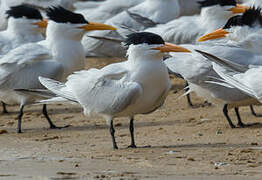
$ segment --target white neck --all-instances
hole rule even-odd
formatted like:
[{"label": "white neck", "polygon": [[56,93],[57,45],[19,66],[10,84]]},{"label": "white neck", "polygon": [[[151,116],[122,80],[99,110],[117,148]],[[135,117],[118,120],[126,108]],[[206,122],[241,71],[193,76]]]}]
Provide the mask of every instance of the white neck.
[{"label": "white neck", "polygon": [[7,31],[11,33],[16,39],[23,39],[23,40],[32,42],[39,41],[43,39],[43,37],[41,33],[39,28],[35,25],[31,24],[34,22],[37,22],[37,20],[29,20],[22,18],[17,18],[9,17],[8,22],[8,26]]},{"label": "white neck", "polygon": [[224,26],[229,18],[233,16],[232,12],[231,11],[227,11],[226,8],[218,5],[215,6],[207,7],[201,9],[200,18],[200,22],[202,26],[208,29],[207,33],[215,30]]},{"label": "white neck", "polygon": [[75,71],[81,70],[85,68],[85,58],[84,51],[83,47],[81,43],[81,38],[75,37],[65,36],[67,35],[63,33],[63,27],[59,26],[59,24],[53,22],[49,22],[48,24],[47,33],[46,32],[47,37],[46,39],[48,46],[52,53],[55,59],[62,62],[65,68],[64,77],[66,77]]}]

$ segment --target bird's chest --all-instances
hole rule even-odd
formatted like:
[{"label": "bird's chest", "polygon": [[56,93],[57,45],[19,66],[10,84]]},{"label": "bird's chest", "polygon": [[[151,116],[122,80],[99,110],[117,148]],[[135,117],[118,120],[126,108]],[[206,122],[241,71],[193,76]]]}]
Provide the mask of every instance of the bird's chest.
[{"label": "bird's chest", "polygon": [[142,97],[141,95],[140,101],[144,103],[140,103],[142,104],[154,104],[161,95],[169,88],[170,82],[168,75],[168,73],[165,65],[153,64],[149,65],[151,66],[142,67],[138,67],[137,72],[130,78],[134,81],[138,83],[142,86],[143,90]]}]

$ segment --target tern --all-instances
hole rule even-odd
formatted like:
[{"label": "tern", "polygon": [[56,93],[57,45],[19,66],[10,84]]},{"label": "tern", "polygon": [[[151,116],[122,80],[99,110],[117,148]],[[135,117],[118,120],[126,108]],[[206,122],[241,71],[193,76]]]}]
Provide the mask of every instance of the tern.
[{"label": "tern", "polygon": [[[124,44],[129,47],[127,52],[128,60],[123,62],[111,64],[101,69],[93,69],[76,72],[68,77],[66,83],[62,83],[48,78],[40,77],[39,80],[43,85],[57,96],[70,101],[79,103],[83,107],[85,115],[98,115],[104,117],[110,126],[110,132],[112,139],[114,149],[118,148],[114,135],[115,131],[113,123],[113,119],[117,117],[129,117],[130,123],[131,145],[128,147],[135,148],[134,131],[133,121],[136,114],[147,114],[152,112],[162,106],[167,96],[171,86],[167,68],[163,61],[163,56],[165,52],[190,52],[186,49],[169,43],[165,43],[161,37],[155,34],[146,32],[136,33],[130,34]],[[53,99],[43,101],[48,102],[56,101],[57,97]]]},{"label": "tern", "polygon": [[[82,44],[80,43],[83,36],[87,31],[96,30],[115,30],[115,28],[111,26],[103,24],[89,22],[80,14],[74,13],[59,6],[57,7],[52,7],[47,9],[48,24],[46,34],[46,40],[36,43],[28,43],[12,50],[5,55],[0,60],[0,100],[8,104],[20,104],[20,112],[18,118],[18,125],[17,132],[21,134],[21,124],[24,106],[34,101],[35,97],[20,94],[14,89],[29,88],[43,88],[38,80],[38,76],[43,76],[63,81],[70,74],[75,71],[81,70],[85,68],[85,58]],[[50,124],[50,128],[56,128],[48,116],[46,109],[46,104],[43,107],[43,113]]]},{"label": "tern", "polygon": [[[251,48],[241,48],[249,46],[249,47],[260,46],[258,43],[261,38],[261,34],[259,32],[261,29],[261,18],[260,9],[248,9],[243,15],[230,18],[224,28],[231,33],[227,33],[227,37],[231,37],[231,40],[216,41],[210,44],[194,45],[185,45],[185,47],[194,53],[182,54],[171,54],[175,60],[170,59],[165,61],[168,67],[173,71],[182,75],[189,83],[190,91],[194,91],[200,96],[216,104],[224,104],[223,112],[229,123],[230,127],[234,128],[235,127],[228,115],[228,109],[234,108],[238,117],[238,126],[245,127],[239,116],[238,107],[250,104],[244,102],[250,98],[248,96],[237,89],[228,88],[220,86],[221,85],[207,83],[207,81],[212,81],[214,77],[219,78],[218,74],[213,70],[211,62],[199,54],[194,52],[195,49],[218,55],[221,57],[240,64],[248,65],[250,64],[257,65],[261,65],[261,52]],[[215,36],[209,34],[200,38],[202,39]],[[257,55],[253,52],[257,51]]]},{"label": "tern", "polygon": [[188,43],[195,44],[198,37],[207,33],[215,30],[222,26],[226,23],[229,18],[239,13],[243,13],[248,7],[237,4],[235,0],[216,0],[218,1],[210,0],[206,0],[202,1],[198,1],[201,7],[201,14],[193,16],[186,16],[178,18],[165,24],[161,24],[155,27],[149,28],[144,31],[156,33],[162,36],[165,41],[177,44],[184,44]]},{"label": "tern", "polygon": [[37,42],[44,39],[44,38],[41,33],[41,28],[46,28],[44,24],[40,22],[43,20],[41,13],[38,10],[27,5],[17,5],[19,6],[14,6],[7,10],[6,13],[8,21],[8,27],[5,31],[1,31],[0,34],[0,56],[4,55],[12,49],[13,49],[23,44],[30,42]]},{"label": "tern", "polygon": [[[2,56],[11,50],[23,44],[30,42],[36,42],[44,39],[44,38],[41,33],[42,28],[46,28],[41,22],[43,18],[42,17],[41,13],[36,9],[30,6],[26,5],[17,5],[19,6],[14,6],[7,10],[6,13],[8,21],[8,27],[5,31],[1,31],[0,34],[0,56]],[[7,111],[4,103],[2,103],[3,105],[3,113],[7,113]]]}]

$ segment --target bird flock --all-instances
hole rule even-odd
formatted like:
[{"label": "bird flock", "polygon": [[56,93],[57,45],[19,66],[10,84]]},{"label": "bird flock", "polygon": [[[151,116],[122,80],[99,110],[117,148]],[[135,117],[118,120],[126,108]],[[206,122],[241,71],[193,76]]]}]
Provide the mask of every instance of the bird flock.
[{"label": "bird flock", "polygon": [[[100,116],[107,120],[114,150],[119,148],[115,137],[114,119],[118,117],[127,117],[130,123],[129,127],[131,139],[130,148],[136,148],[134,133],[134,122],[136,114],[147,114],[153,112],[163,105],[171,88],[170,73],[186,81],[185,94],[191,107],[195,103],[190,100],[190,93],[194,92],[204,100],[222,107],[222,111],[231,128],[249,126],[241,120],[239,108],[243,106],[249,106],[253,115],[258,116],[254,110],[253,105],[261,105],[262,101],[261,79],[262,69],[262,0],[256,0],[124,0],[87,1],[67,0],[37,0],[31,1],[15,0],[0,0],[0,100],[3,106],[3,113],[8,113],[8,105],[19,105],[17,132],[22,133],[22,122],[24,107],[29,104],[41,105],[43,114],[47,120],[51,128],[67,128],[56,126],[48,115],[47,104],[54,103],[68,103],[79,104],[82,108],[85,115]],[[92,68],[85,70],[86,64],[86,57],[127,57],[125,61],[108,65],[100,69]],[[237,125],[232,122],[228,114],[229,109],[234,109],[238,120]]]}]

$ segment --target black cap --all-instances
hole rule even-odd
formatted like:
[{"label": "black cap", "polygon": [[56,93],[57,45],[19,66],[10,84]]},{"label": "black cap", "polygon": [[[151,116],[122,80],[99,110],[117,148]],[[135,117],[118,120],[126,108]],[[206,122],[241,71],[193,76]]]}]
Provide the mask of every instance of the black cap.
[{"label": "black cap", "polygon": [[26,17],[28,19],[37,19],[42,20],[42,16],[40,12],[36,9],[29,5],[27,5],[21,4],[23,5],[14,6],[10,8],[11,9],[6,11],[7,17],[7,18],[11,17],[18,18]]},{"label": "black cap", "polygon": [[205,0],[203,1],[198,1],[198,4],[199,2],[201,8],[203,7],[207,7],[215,5],[226,6],[236,6],[237,2],[236,4],[236,0]]},{"label": "black cap", "polygon": [[88,22],[84,17],[82,14],[75,13],[64,8],[60,6],[56,6],[58,7],[49,7],[46,11],[47,15],[49,19],[54,21],[58,23],[64,23],[81,24],[87,24]]},{"label": "black cap", "polygon": [[127,38],[124,43],[125,43],[126,46],[128,46],[132,44],[135,45],[141,44],[145,43],[149,45],[158,44],[165,44],[165,43],[161,36],[158,35],[153,33],[147,32],[141,32],[137,33],[133,33],[128,35]]},{"label": "black cap", "polygon": [[261,8],[257,8],[253,7],[254,8],[249,9],[242,14],[243,15],[238,15],[230,18],[227,22],[223,29],[228,29],[234,26],[249,26],[251,27],[257,24],[258,24],[262,25],[262,19],[261,12]]}]

